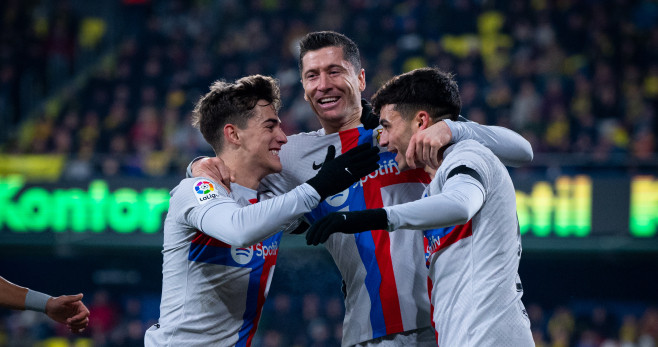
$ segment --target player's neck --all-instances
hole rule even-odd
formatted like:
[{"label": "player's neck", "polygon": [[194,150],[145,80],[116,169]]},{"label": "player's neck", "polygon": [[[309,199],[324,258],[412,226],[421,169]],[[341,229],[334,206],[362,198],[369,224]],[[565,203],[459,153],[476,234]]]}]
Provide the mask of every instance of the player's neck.
[{"label": "player's neck", "polygon": [[253,169],[244,156],[240,156],[237,152],[228,152],[219,156],[224,162],[226,166],[230,171],[232,175],[235,179],[234,182],[244,187],[256,190],[260,183],[260,181],[265,175],[260,172],[261,170]]},{"label": "player's neck", "polygon": [[330,122],[319,119],[322,126],[325,131],[325,134],[330,134],[338,132],[355,128],[361,125],[360,120],[360,110],[358,114],[354,114],[339,121]]}]

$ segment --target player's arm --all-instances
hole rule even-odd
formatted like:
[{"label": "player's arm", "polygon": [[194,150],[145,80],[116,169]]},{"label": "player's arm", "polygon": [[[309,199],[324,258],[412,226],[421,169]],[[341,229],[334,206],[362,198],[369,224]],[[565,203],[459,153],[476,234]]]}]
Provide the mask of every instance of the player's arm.
[{"label": "player's arm", "polygon": [[506,166],[520,166],[531,162],[533,158],[533,151],[530,143],[517,133],[505,127],[481,125],[475,122],[469,121],[460,116],[460,121],[443,120],[413,135],[406,153],[406,160],[411,168],[416,168],[415,162],[420,162],[437,169],[442,158],[439,150],[446,145],[469,139],[474,140],[489,148]]},{"label": "player's arm", "polygon": [[485,190],[480,177],[476,171],[462,164],[451,171],[448,179],[444,185],[441,193],[408,203],[384,208],[386,210],[390,230],[405,229],[424,230],[463,224],[469,221],[479,210],[484,202],[485,196]]},{"label": "player's arm", "polygon": [[423,230],[463,224],[472,218],[480,210],[485,198],[485,192],[481,177],[476,171],[464,165],[462,165],[450,171],[441,194],[398,205],[369,210],[348,212],[335,212],[326,216],[311,226],[306,235],[307,244],[315,245],[325,242],[333,232],[356,233],[371,230],[396,230],[402,228],[406,229]]},{"label": "player's arm", "polygon": [[327,197],[339,193],[358,181],[362,177],[379,168],[378,161],[378,148],[366,143],[356,147],[334,159],[335,153],[335,146],[330,146],[322,167],[316,175],[305,183],[285,194],[254,204],[246,206],[241,206],[231,199],[227,198],[218,199],[205,207],[192,209],[189,214],[189,222],[208,235],[234,246],[244,247],[252,245],[278,232],[283,226],[309,212]]},{"label": "player's arm", "polygon": [[534,156],[531,144],[524,138],[514,131],[500,126],[482,125],[476,122],[469,121],[461,115],[458,122],[447,120],[444,122],[449,126],[452,133],[452,142],[455,143],[467,139],[471,139],[476,141],[488,148],[507,166],[512,166],[516,167],[530,163]]},{"label": "player's arm", "polygon": [[18,310],[29,310],[43,312],[56,322],[66,324],[70,331],[77,333],[81,332],[87,327],[89,320],[89,311],[81,300],[83,296],[82,294],[55,297],[14,284],[0,277],[0,307]]},{"label": "player's arm", "polygon": [[[26,306],[25,305],[25,299],[28,292],[28,289],[14,284],[0,277],[0,307],[16,310],[24,310]],[[45,309],[45,301],[47,301],[48,297],[46,297],[45,300],[41,300],[43,303],[43,308],[42,313]]]}]

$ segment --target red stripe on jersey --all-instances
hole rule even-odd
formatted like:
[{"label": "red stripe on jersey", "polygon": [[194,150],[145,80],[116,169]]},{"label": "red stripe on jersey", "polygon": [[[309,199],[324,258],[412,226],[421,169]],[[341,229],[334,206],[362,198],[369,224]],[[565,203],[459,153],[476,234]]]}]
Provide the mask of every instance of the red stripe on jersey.
[{"label": "red stripe on jersey", "polygon": [[202,232],[197,230],[193,240],[192,239],[192,243],[212,246],[217,247],[231,248],[231,246],[223,242],[213,238],[207,235]]},{"label": "red stripe on jersey", "polygon": [[354,129],[345,130],[340,132],[341,147],[342,147],[341,153],[344,153],[350,149],[355,148],[358,144],[360,134],[358,128],[352,128]]},{"label": "red stripe on jersey", "polygon": [[[262,309],[264,305],[266,298],[266,291],[268,282],[268,278],[272,268],[276,262],[277,256],[269,256],[265,258],[265,262],[264,262],[260,280],[260,284],[257,302],[257,307],[259,308],[253,322],[253,327],[250,332],[247,341],[246,345],[250,347],[253,338],[257,330],[259,321],[262,313]],[[257,202],[255,198],[254,200]]]},{"label": "red stripe on jersey", "polygon": [[[396,184],[405,183],[419,183],[417,182],[428,184],[431,182],[431,179],[427,173],[421,167],[416,169],[403,171],[396,175],[396,174],[379,175],[375,178],[380,181],[381,187],[384,187]],[[367,180],[371,180],[370,176]]]},{"label": "red stripe on jersey", "polygon": [[472,236],[472,222],[470,219],[466,224],[462,225],[458,225],[454,227],[453,231],[446,235],[440,239],[440,245],[435,249],[434,253],[447,247],[453,244],[462,239]]},{"label": "red stripe on jersey", "polygon": [[[393,270],[390,248],[390,240],[389,233],[384,230],[372,230],[372,235],[375,247],[375,253],[382,281],[379,290],[380,297],[386,330],[386,334],[398,333],[404,329],[403,325],[397,287]],[[381,195],[382,180],[378,177],[374,179],[368,179],[364,184],[364,199],[366,204],[366,208],[370,209],[383,207]],[[340,133],[341,144],[343,153],[358,145],[359,135],[359,130],[355,128]]]}]

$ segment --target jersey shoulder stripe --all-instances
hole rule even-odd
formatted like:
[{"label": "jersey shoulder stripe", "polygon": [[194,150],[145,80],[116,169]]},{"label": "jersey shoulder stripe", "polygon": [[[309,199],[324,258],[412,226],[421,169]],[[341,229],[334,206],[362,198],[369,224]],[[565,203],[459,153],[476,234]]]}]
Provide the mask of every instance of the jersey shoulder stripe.
[{"label": "jersey shoulder stripe", "polygon": [[449,227],[432,229],[424,231],[426,242],[426,265],[429,266],[429,260],[432,255],[452,245],[461,240],[472,236],[472,220],[469,220],[468,222],[462,225],[453,226]]}]

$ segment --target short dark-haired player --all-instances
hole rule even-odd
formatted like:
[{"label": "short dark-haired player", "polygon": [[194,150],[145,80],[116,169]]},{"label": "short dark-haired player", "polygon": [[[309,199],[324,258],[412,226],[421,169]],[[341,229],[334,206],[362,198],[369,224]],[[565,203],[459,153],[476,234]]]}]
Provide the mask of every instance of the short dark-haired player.
[{"label": "short dark-haired player", "polygon": [[[431,283],[431,300],[438,346],[474,347],[479,346],[534,346],[530,323],[521,300],[523,290],[517,273],[521,254],[521,243],[516,211],[515,190],[511,179],[504,165],[490,150],[475,141],[465,140],[449,146],[443,151],[443,160],[437,170],[425,165],[425,169],[433,178],[420,200],[366,211],[332,213],[317,222],[306,234],[309,245],[324,242],[336,232],[358,235],[362,231],[376,229],[392,230],[407,229],[424,230]],[[396,156],[400,170],[408,168],[404,154],[413,134],[431,125],[448,119],[457,120],[461,106],[458,88],[451,75],[434,68],[422,68],[395,77],[385,84],[373,97],[373,109],[380,114],[380,122],[383,128],[380,143]],[[417,234],[421,232],[403,231]]]}]

